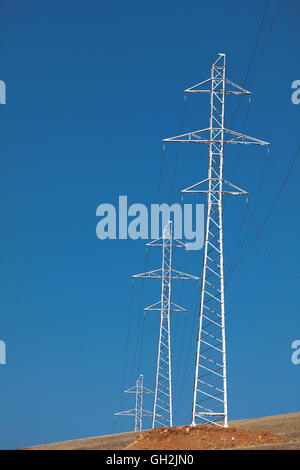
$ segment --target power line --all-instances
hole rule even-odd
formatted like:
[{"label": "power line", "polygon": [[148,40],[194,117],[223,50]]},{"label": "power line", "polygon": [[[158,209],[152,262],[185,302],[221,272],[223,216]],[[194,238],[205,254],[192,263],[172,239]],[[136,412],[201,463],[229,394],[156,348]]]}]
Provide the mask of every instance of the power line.
[{"label": "power line", "polygon": [[282,1],[283,0],[279,0],[271,25],[264,43],[260,54],[257,61],[252,75],[250,79],[249,83],[251,83],[253,79],[259,65],[261,61],[263,55],[268,43],[273,29],[277,18]]},{"label": "power line", "polygon": [[268,222],[280,198],[282,192],[286,184],[298,157],[300,146],[299,146],[291,162],[287,172],[272,205],[262,225],[257,231],[256,236],[252,242],[243,254],[236,262],[233,266],[230,272],[228,272],[228,278],[226,282],[227,284],[231,276],[234,271],[249,254],[256,243]]},{"label": "power line", "polygon": [[[300,279],[300,275],[296,273],[291,271],[285,267],[282,263],[278,261],[277,257],[273,254],[267,245],[264,241],[261,235],[259,239],[264,249],[268,255],[277,266],[278,267],[284,272],[289,275],[298,279]],[[253,220],[253,225],[256,231],[257,233],[258,231],[258,230],[255,222]]]},{"label": "power line", "polygon": [[[173,194],[173,190],[174,182],[176,174],[177,166],[179,156],[179,152],[180,146],[179,143],[177,146],[175,159],[174,163],[174,167],[173,174],[171,181],[169,196],[168,204],[170,204],[171,198]],[[186,93],[184,96],[184,104],[181,121],[181,125],[180,127],[181,131],[179,132],[183,131],[185,117],[186,111],[186,104],[187,102],[186,97]]]},{"label": "power line", "polygon": [[[166,162],[166,158],[165,145],[163,145],[161,161],[160,168],[158,186],[156,200],[157,198],[157,203],[159,203],[159,199],[161,186],[162,182],[163,172],[165,166],[165,170],[169,187],[169,197],[168,204],[170,204],[171,198],[173,194],[173,187],[176,174],[177,166],[179,155],[179,144],[177,147],[176,156],[175,156],[173,172],[172,177],[170,177],[167,167]],[[183,129],[186,112],[186,104],[187,106],[186,94],[184,97],[184,105],[182,113],[180,129]]]},{"label": "power line", "polygon": [[[141,283],[140,296],[139,294],[140,300],[138,310],[138,323],[136,340],[134,350],[134,355],[132,361],[132,367],[131,384],[133,381],[133,377],[139,373],[139,369],[140,357],[142,346],[141,347],[142,342],[142,338],[141,329],[143,334],[144,320],[145,320],[144,316],[143,305],[144,283],[144,278]],[[146,246],[144,265],[144,271],[148,270],[147,269],[149,252]],[[141,318],[141,310],[143,313],[143,318]]]},{"label": "power line", "polygon": [[[252,52],[248,67],[243,83],[243,88],[247,87],[248,82],[248,78],[253,62],[254,58],[262,32],[263,26],[268,8],[269,2],[271,0],[267,0],[265,4],[264,10],[263,13],[258,32],[254,46]],[[242,96],[240,96],[237,103],[230,125],[230,129],[234,123],[238,110],[242,100]]]},{"label": "power line", "polygon": [[[279,2],[268,33],[257,61],[254,70],[247,86],[253,81],[255,75],[269,40],[278,15],[279,9],[281,4],[281,0]],[[255,54],[259,40],[262,31],[263,25],[268,7],[269,0],[267,0],[261,22],[258,34],[252,54],[249,66],[246,74],[245,81],[245,85],[247,80]],[[252,213],[248,227],[244,235],[238,255],[239,255],[244,244],[247,238],[248,233],[251,222],[259,194],[263,185],[264,175],[265,177],[266,164],[270,159],[266,159],[265,165],[255,199],[254,207]],[[236,243],[236,248],[239,244],[240,240],[242,236],[243,227],[245,222],[245,216],[248,208],[246,207],[242,219],[238,237]],[[243,132],[245,132],[246,125],[249,115],[250,110],[250,106],[248,105],[247,113],[244,124]],[[234,168],[234,174],[236,173],[239,157],[239,149],[236,156]],[[229,271],[231,270],[235,256],[235,251],[234,251],[231,264]],[[236,111],[234,117],[234,119],[236,115]]]},{"label": "power line", "polygon": [[[132,279],[131,283],[130,296],[129,303],[128,320],[127,327],[127,331],[125,345],[125,351],[123,363],[122,385],[122,391],[125,387],[125,373],[127,370],[128,351],[129,347],[129,341],[130,331],[132,316],[132,310],[133,294],[134,284]],[[120,409],[124,408],[123,407],[123,401],[124,397],[122,392],[121,394],[120,401]]]},{"label": "power line", "polygon": [[[238,252],[237,249],[238,245],[241,238],[241,229],[239,235],[233,255],[231,263],[231,266],[235,265],[234,264],[234,259],[236,258],[238,259],[243,249],[245,241],[247,238],[248,233],[251,226],[251,223],[253,219],[254,214],[261,191],[263,184],[266,172],[270,158],[268,153],[267,153],[265,158],[265,162],[263,168],[255,198],[253,208],[251,212],[250,210],[250,218],[241,244]],[[245,210],[245,215],[247,210],[249,211],[249,208],[247,203]],[[243,225],[245,221],[245,216],[242,221]]]}]

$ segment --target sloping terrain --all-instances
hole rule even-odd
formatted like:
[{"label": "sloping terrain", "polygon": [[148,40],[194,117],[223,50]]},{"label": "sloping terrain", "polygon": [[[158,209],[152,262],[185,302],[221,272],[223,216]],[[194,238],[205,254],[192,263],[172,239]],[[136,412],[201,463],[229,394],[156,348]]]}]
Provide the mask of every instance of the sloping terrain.
[{"label": "sloping terrain", "polygon": [[272,432],[272,433],[286,438],[288,442],[283,445],[278,444],[259,446],[254,447],[254,449],[280,450],[295,449],[300,450],[300,412],[285,414],[252,419],[237,420],[231,422],[229,426],[235,426],[241,429],[260,429],[266,431]]},{"label": "sloping terrain", "polygon": [[126,432],[128,433],[115,434],[96,437],[85,438],[76,440],[57,442],[57,443],[42,445],[31,447],[26,448],[25,450],[119,450],[124,449],[131,443],[136,440],[139,436],[140,432]]},{"label": "sloping terrain", "polygon": [[229,426],[234,426],[243,429],[260,429],[266,431],[285,437],[289,440],[297,441],[300,442],[300,412],[287,414],[277,415],[253,419],[248,419],[238,420],[230,422]]},{"label": "sloping terrain", "polygon": [[[232,442],[236,441],[234,446],[235,448],[252,449],[300,449],[300,412],[287,414],[271,416],[261,418],[240,420],[230,422],[230,428],[237,428],[236,431],[229,429],[226,439],[230,436],[230,432],[239,432],[239,439],[231,439]],[[134,432],[87,438],[31,447],[27,449],[42,450],[120,450],[128,448],[132,448],[133,443],[139,439],[141,434],[145,435],[149,431],[143,431],[142,433]],[[284,438],[284,442],[276,442],[276,438],[270,436],[268,433]],[[246,434],[241,434],[243,430],[255,431],[253,434],[249,434],[245,442]],[[224,441],[220,440],[215,448],[224,448]],[[191,429],[195,429],[187,426],[183,426],[174,428]],[[229,449],[234,447],[230,443],[225,448]],[[217,428],[213,428],[213,430],[218,429],[222,432],[224,430]],[[226,437],[219,434],[219,438]],[[256,431],[261,431],[258,435]],[[236,438],[236,434],[231,436]],[[169,432],[164,433],[169,435]],[[185,433],[190,435],[190,432]],[[199,449],[205,447],[198,447]]]},{"label": "sloping terrain", "polygon": [[220,427],[209,425],[196,427],[186,426],[181,426],[169,428],[159,428],[145,432],[140,435],[138,439],[127,447],[128,450],[203,450],[229,449],[270,444],[280,444],[282,445],[286,443],[286,438],[271,433],[266,431],[242,429],[236,427],[232,427],[225,429]]}]

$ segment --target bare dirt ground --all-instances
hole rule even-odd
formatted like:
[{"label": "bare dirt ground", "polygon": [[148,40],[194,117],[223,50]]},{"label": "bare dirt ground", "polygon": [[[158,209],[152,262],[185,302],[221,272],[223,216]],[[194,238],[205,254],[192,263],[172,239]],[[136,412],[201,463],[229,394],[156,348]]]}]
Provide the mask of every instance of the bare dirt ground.
[{"label": "bare dirt ground", "polygon": [[286,439],[266,431],[242,429],[234,427],[225,429],[220,427],[209,425],[211,426],[201,426],[197,427],[183,426],[168,428],[159,428],[145,432],[140,436],[138,440],[130,444],[126,449],[130,450],[206,450],[223,449],[254,446],[264,444],[272,444],[285,443]]},{"label": "bare dirt ground", "polygon": [[286,438],[288,442],[283,445],[277,444],[260,446],[256,446],[255,449],[273,449],[282,450],[295,449],[300,450],[300,412],[292,413],[265,417],[253,419],[248,419],[232,421],[228,426],[236,426],[242,429],[261,429]]},{"label": "bare dirt ground", "polygon": [[[201,431],[201,427],[193,428],[184,426],[174,427],[175,430],[181,428],[182,435],[191,436],[191,438],[198,447],[183,447],[182,442],[176,447],[158,447],[158,444],[150,448],[155,450],[164,449],[179,449],[177,450],[205,449],[212,438],[214,432],[214,438],[218,440],[212,443],[210,448],[219,449],[293,449],[300,449],[300,412],[287,414],[271,416],[260,418],[239,420],[230,422],[229,429],[223,429],[214,427],[210,430]],[[141,433],[130,432],[126,433],[95,437],[31,447],[26,449],[41,450],[116,450],[133,449],[133,443],[137,441],[142,444],[141,434],[145,436],[151,431],[144,431]],[[176,435],[169,431],[164,433],[165,444],[170,437]],[[188,428],[191,430],[187,432],[183,430]],[[158,429],[152,432],[158,432]]]},{"label": "bare dirt ground", "polygon": [[139,437],[140,432],[126,432],[128,433],[115,434],[103,436],[86,438],[76,440],[68,441],[64,441],[56,443],[29,447],[23,450],[120,450],[124,449],[131,443]]}]

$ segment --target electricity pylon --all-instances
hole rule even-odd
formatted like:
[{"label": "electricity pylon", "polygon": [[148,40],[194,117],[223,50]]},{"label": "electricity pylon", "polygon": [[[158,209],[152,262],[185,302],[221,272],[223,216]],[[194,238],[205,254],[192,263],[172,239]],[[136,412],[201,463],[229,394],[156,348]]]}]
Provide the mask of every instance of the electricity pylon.
[{"label": "electricity pylon", "polygon": [[142,420],[143,416],[152,416],[152,412],[143,409],[143,393],[152,393],[154,392],[144,386],[143,381],[143,376],[144,375],[140,374],[137,379],[135,386],[129,389],[124,391],[124,393],[134,393],[136,396],[135,405],[134,409],[114,413],[115,415],[124,416],[134,416],[135,420],[135,424],[134,431],[142,431]]},{"label": "electricity pylon", "polygon": [[[225,144],[236,144],[269,145],[269,143],[231,130],[224,127],[225,94],[247,94],[251,93],[227,79],[225,73],[225,54],[221,53],[216,61],[212,65],[210,78],[185,90],[185,93],[210,93],[210,127],[162,140],[167,142],[209,143],[208,178],[201,181],[183,190],[182,193],[206,193],[208,198],[201,292],[201,298],[197,344],[196,365],[192,414],[192,426],[201,423],[212,423],[228,427],[225,329],[223,251],[222,202],[223,194],[230,194],[234,195],[247,193],[223,178],[223,153]],[[206,84],[208,89],[203,89]]]},{"label": "electricity pylon", "polygon": [[161,300],[144,309],[147,310],[157,310],[161,312],[158,351],[154,400],[152,428],[159,426],[173,426],[172,411],[172,391],[171,368],[171,344],[170,311],[184,311],[186,310],[171,301],[171,283],[172,279],[191,279],[198,280],[200,278],[172,269],[172,251],[174,247],[185,247],[185,244],[177,240],[173,239],[172,228],[172,223],[170,220],[163,230],[163,236],[156,240],[149,242],[147,246],[162,246],[162,268],[133,276],[135,278],[144,278],[161,279]]}]

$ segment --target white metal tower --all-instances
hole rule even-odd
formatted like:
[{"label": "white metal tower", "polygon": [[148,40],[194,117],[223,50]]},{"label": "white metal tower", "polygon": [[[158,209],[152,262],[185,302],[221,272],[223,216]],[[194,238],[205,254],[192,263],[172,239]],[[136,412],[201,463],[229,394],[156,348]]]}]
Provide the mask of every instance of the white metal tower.
[{"label": "white metal tower", "polygon": [[154,392],[144,386],[143,381],[143,376],[144,375],[140,374],[137,379],[135,386],[125,391],[124,393],[134,393],[136,396],[135,405],[134,409],[114,413],[115,415],[124,416],[134,416],[135,420],[135,424],[134,431],[142,431],[142,420],[143,416],[152,416],[152,412],[143,409],[143,393],[152,393]]},{"label": "white metal tower", "polygon": [[147,310],[157,310],[161,312],[157,363],[152,427],[161,426],[172,426],[173,422],[172,417],[172,391],[171,368],[171,343],[170,314],[171,310],[176,311],[184,311],[186,310],[171,301],[171,283],[172,279],[191,279],[198,280],[200,278],[172,269],[172,251],[174,247],[185,247],[185,244],[177,240],[173,239],[172,228],[172,223],[170,220],[163,230],[163,236],[156,240],[149,242],[147,246],[162,246],[162,268],[133,276],[135,278],[144,278],[161,279],[161,300],[144,309]]},{"label": "white metal tower", "polygon": [[165,139],[164,142],[209,143],[208,178],[201,181],[183,190],[182,193],[206,193],[208,198],[201,293],[201,300],[197,344],[196,365],[192,414],[192,426],[201,423],[212,423],[228,427],[226,363],[224,290],[222,210],[222,202],[223,194],[248,194],[223,178],[223,152],[225,144],[244,144],[269,145],[269,143],[247,136],[224,127],[224,116],[225,94],[251,94],[225,77],[225,54],[221,53],[212,66],[210,78],[186,90],[185,93],[210,93],[210,124],[208,128]]}]

